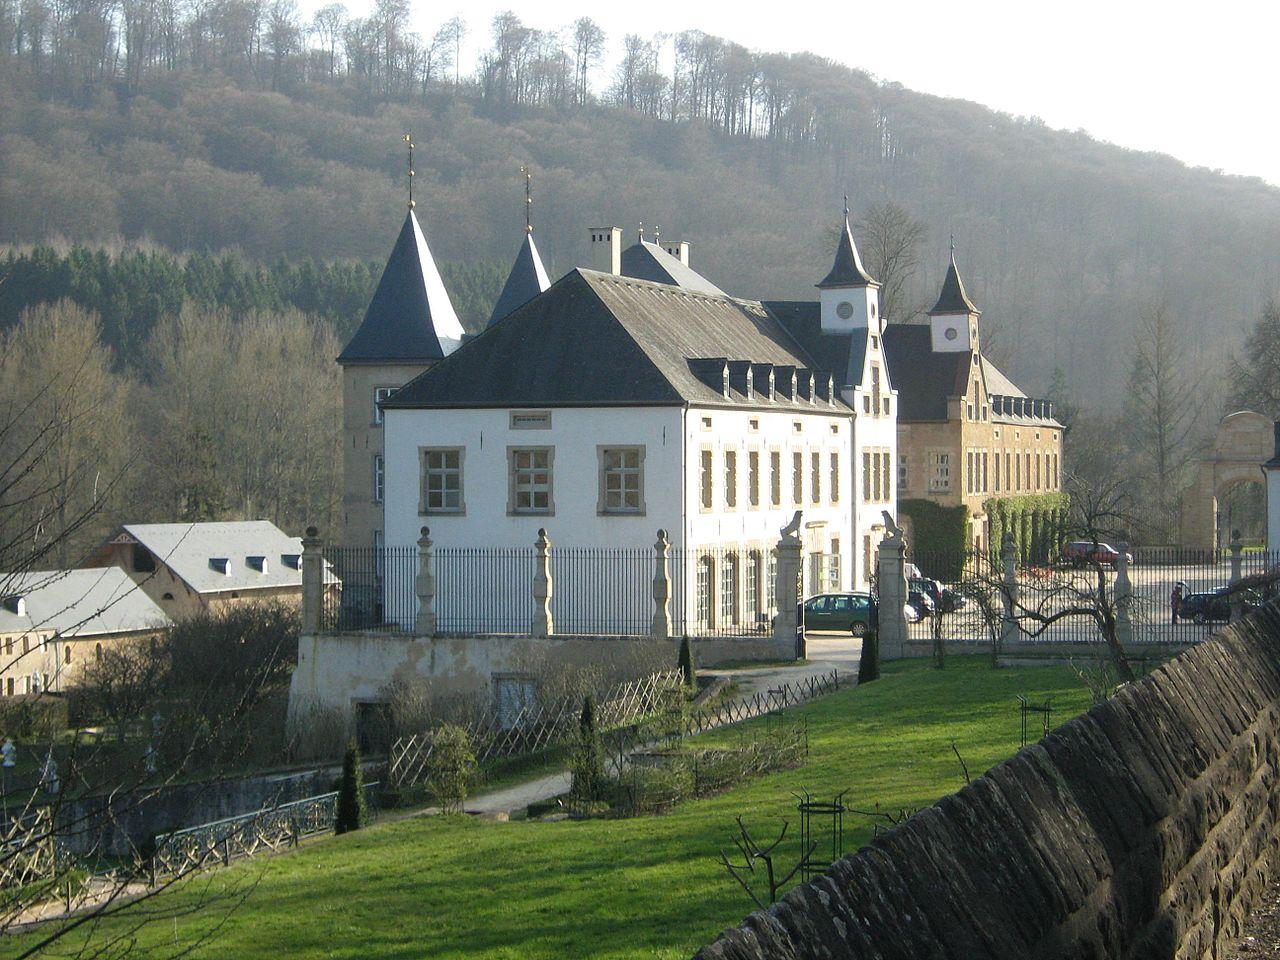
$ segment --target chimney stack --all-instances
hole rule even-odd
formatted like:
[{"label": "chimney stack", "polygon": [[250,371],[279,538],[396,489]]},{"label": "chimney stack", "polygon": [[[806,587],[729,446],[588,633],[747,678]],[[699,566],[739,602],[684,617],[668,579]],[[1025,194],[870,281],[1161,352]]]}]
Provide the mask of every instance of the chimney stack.
[{"label": "chimney stack", "polygon": [[670,255],[681,261],[685,266],[689,266],[689,258],[690,244],[686,241],[663,242],[662,248]]},{"label": "chimney stack", "polygon": [[607,227],[589,227],[591,254],[591,268],[600,272],[616,275],[621,275],[621,228],[614,226]]}]

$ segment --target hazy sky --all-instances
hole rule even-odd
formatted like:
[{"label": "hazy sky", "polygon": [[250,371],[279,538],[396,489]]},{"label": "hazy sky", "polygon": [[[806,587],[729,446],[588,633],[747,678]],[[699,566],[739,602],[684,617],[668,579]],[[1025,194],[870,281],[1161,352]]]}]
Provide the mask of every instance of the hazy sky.
[{"label": "hazy sky", "polygon": [[[1264,0],[1221,0],[1206,7],[1173,0],[1075,0],[1071,3],[999,0],[884,0],[878,3],[797,1],[762,5],[723,0],[645,3],[577,3],[553,0],[490,3],[485,0],[462,9],[471,30],[471,56],[464,55],[463,69],[473,63],[474,51],[488,39],[488,23],[497,10],[512,9],[530,26],[554,30],[585,13],[605,28],[612,53],[625,33],[675,32],[693,27],[765,51],[811,51],[921,91],[973,100],[1010,113],[1039,116],[1053,127],[1087,130],[1096,137],[1125,146],[1169,153],[1189,163],[1262,178],[1280,185],[1280,135],[1275,124],[1273,46],[1280,24],[1280,5]],[[427,36],[454,12],[445,5],[413,0],[415,28]],[[349,0],[352,14],[367,14],[372,0]],[[594,80],[599,90],[611,71],[607,66]]]}]

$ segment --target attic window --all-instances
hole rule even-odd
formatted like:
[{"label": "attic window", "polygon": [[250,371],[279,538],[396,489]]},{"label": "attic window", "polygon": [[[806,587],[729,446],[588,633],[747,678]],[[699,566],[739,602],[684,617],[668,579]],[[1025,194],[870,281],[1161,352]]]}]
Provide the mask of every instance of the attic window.
[{"label": "attic window", "polygon": [[723,368],[722,383],[722,391],[725,398],[730,398],[730,374],[728,365],[726,364]]},{"label": "attic window", "polygon": [[712,417],[701,417],[701,425],[703,430],[712,430]]},{"label": "attic window", "polygon": [[286,568],[296,570],[301,569],[301,556],[298,554],[281,554],[281,564]]},{"label": "attic window", "polygon": [[753,432],[759,431],[760,426],[759,419],[755,418],[749,419],[749,429]]},{"label": "attic window", "polygon": [[265,556],[246,556],[246,565],[251,569],[259,573],[264,574],[268,572],[267,560]]},{"label": "attic window", "polygon": [[0,604],[12,614],[19,616],[27,616],[25,597],[20,595],[16,595],[5,598]]},{"label": "attic window", "polygon": [[803,421],[793,421],[793,429],[795,433],[802,433],[803,429]]},{"label": "attic window", "polygon": [[223,575],[230,575],[230,562],[229,558],[209,558],[209,565],[212,570]]},{"label": "attic window", "polygon": [[509,425],[512,430],[529,429],[551,429],[551,411],[511,411]]}]

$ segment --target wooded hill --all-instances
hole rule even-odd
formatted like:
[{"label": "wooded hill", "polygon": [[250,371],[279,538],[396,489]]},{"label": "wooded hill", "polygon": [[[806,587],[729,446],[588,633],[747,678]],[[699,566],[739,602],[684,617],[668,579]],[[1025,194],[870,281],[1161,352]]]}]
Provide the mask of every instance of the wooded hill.
[{"label": "wooded hill", "polygon": [[586,226],[616,222],[633,235],[638,221],[691,241],[693,266],[723,288],[742,296],[808,297],[828,266],[843,192],[857,212],[891,199],[926,225],[919,266],[907,281],[898,317],[928,305],[945,266],[949,235],[997,356],[1031,390],[1045,390],[1058,366],[1086,405],[1123,397],[1139,315],[1163,300],[1176,316],[1187,353],[1210,363],[1237,349],[1267,295],[1280,285],[1280,191],[1261,182],[1184,166],[1169,157],[1129,151],[969,103],[920,94],[815,57],[756,54],[699,33],[675,37],[676,72],[660,76],[655,42],[628,36],[622,68],[604,83],[590,72],[604,41],[578,23],[561,36],[527,30],[513,17],[494,21],[492,45],[475,76],[453,78],[448,24],[429,42],[413,36],[382,13],[365,20],[303,24],[283,4],[255,5],[248,26],[230,15],[248,4],[219,0],[183,21],[149,0],[66,5],[0,0],[0,243],[154,244],[172,251],[237,251],[248,261],[381,260],[390,249],[405,206],[403,133],[411,130],[418,146],[415,194],[436,257],[444,263],[499,273],[514,254],[523,224],[522,163],[533,166],[535,233],[553,276],[587,261]]}]

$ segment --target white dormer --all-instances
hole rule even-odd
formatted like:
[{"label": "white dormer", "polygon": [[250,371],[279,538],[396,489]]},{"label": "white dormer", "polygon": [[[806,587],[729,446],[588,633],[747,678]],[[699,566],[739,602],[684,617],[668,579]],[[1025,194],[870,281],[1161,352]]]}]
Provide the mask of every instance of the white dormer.
[{"label": "white dormer", "polygon": [[978,325],[980,313],[968,297],[958,271],[953,252],[946,276],[937,303],[929,312],[931,329],[931,347],[934,352],[952,353],[957,352],[978,352],[980,348]]},{"label": "white dormer", "polygon": [[878,334],[882,331],[883,319],[879,313],[878,282],[871,278],[863,266],[851,233],[847,209],[833,265],[827,276],[819,283],[820,299],[821,331],[825,333],[849,332],[858,329],[868,329]]}]

